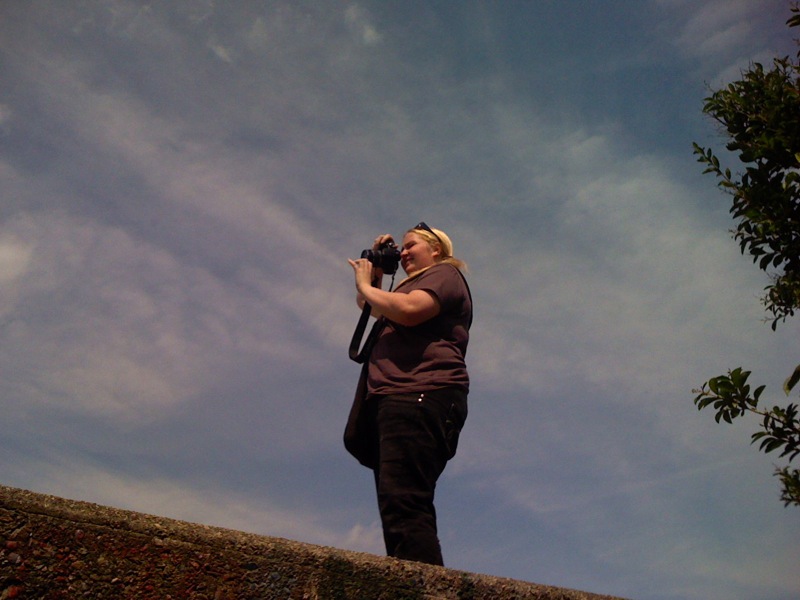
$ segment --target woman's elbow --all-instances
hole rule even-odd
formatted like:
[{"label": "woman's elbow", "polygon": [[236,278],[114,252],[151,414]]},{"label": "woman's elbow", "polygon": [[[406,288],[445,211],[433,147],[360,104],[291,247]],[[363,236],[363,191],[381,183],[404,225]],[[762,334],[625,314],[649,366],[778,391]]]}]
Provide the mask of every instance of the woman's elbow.
[{"label": "woman's elbow", "polygon": [[401,325],[411,327],[419,325],[424,323],[437,315],[439,311],[438,306],[434,306],[430,307],[416,307],[401,311],[397,316],[396,322]]}]

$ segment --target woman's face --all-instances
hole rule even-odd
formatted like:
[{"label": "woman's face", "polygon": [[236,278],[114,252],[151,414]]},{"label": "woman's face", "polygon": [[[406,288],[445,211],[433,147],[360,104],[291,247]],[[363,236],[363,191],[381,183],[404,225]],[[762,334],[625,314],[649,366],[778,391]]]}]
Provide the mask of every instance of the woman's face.
[{"label": "woman's face", "polygon": [[403,239],[403,244],[400,257],[402,266],[407,275],[411,275],[416,272],[427,267],[431,266],[436,263],[440,254],[439,250],[431,247],[426,240],[416,233],[412,232],[407,232]]}]

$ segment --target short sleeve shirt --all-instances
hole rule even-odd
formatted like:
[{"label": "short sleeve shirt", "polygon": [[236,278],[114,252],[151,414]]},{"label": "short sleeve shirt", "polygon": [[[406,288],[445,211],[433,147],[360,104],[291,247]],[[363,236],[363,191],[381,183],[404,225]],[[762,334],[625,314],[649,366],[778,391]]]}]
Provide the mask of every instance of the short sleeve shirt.
[{"label": "short sleeve shirt", "polygon": [[441,263],[430,268],[417,277],[398,286],[395,293],[407,293],[419,289],[427,291],[436,297],[441,308],[438,315],[416,326],[403,326],[387,319],[384,327],[371,352],[368,373],[368,389],[371,394],[415,393],[446,387],[455,387],[468,391],[469,381],[465,360],[472,314],[472,305],[467,285],[463,277],[456,267],[447,263]]}]

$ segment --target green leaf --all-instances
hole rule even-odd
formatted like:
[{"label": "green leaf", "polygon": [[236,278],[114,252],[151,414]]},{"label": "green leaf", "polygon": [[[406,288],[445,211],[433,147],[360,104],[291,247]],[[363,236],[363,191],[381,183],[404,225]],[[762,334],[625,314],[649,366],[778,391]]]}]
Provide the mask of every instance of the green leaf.
[{"label": "green leaf", "polygon": [[769,453],[776,449],[781,447],[784,443],[783,441],[777,439],[771,438],[762,442],[761,448],[765,453]]},{"label": "green leaf", "polygon": [[766,385],[761,385],[754,391],[753,396],[752,402],[750,404],[755,408],[758,404],[759,399],[763,391],[766,387]]},{"label": "green leaf", "polygon": [[783,387],[786,394],[788,396],[793,388],[800,380],[800,364],[795,369],[791,376],[785,381]]}]

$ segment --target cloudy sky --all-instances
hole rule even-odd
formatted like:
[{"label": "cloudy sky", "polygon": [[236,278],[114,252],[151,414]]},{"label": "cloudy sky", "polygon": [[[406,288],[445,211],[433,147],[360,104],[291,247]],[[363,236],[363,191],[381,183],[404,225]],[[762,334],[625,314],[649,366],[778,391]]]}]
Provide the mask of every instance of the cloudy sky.
[{"label": "cloudy sky", "polygon": [[693,407],[693,387],[740,364],[767,386],[768,403],[788,402],[779,387],[797,363],[798,321],[770,330],[758,298],[768,281],[730,238],[729,202],[693,157],[691,141],[720,148],[723,137],[701,113],[703,97],[750,64],[794,52],[785,0],[263,1],[44,0],[0,5],[0,483],[121,508],[352,550],[384,553],[370,475],[345,452],[340,439],[359,369],[346,352],[358,315],[348,257],[356,257],[379,233],[401,234],[421,219],[448,232],[467,264],[476,310],[468,361],[473,382],[462,446],[440,481],[437,498],[445,562],[453,568],[644,600],[790,600],[800,594],[798,508],[783,508],[773,466],[783,462],[749,445],[755,420],[724,427]]}]

